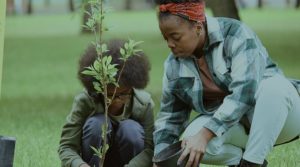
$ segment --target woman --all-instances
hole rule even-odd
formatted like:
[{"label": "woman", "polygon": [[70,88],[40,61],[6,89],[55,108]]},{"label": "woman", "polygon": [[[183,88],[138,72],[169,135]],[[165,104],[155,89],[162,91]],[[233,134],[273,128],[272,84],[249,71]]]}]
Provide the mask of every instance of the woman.
[{"label": "woman", "polygon": [[[150,94],[141,89],[146,87],[149,80],[149,76],[150,64],[146,56],[141,52],[137,55],[133,55],[128,59],[122,72],[119,82],[120,87],[117,88],[115,96],[108,110],[109,119],[108,124],[109,128],[108,139],[109,149],[106,155],[104,167],[118,167],[122,166],[135,167],[147,167],[152,166],[153,146],[153,139],[152,134],[154,129],[153,108],[154,105]],[[93,85],[94,79],[90,76],[82,74],[85,69],[94,63],[97,57],[95,47],[89,46],[79,61],[78,77],[86,90],[75,97],[72,109],[63,128],[58,152],[63,166],[70,167],[90,167],[99,166],[99,158],[95,154],[91,147],[98,148],[102,143],[102,132],[101,128],[104,121],[104,114],[103,95],[96,92]],[[108,50],[107,54],[112,56],[112,63],[117,65],[116,67],[120,70],[123,63],[121,60],[120,48],[124,46],[124,41],[120,40],[113,40],[108,43]],[[108,96],[112,97],[115,87],[109,84],[108,92]]]},{"label": "woman", "polygon": [[[300,120],[300,108],[299,85],[294,81],[287,80],[279,68],[270,59],[266,50],[254,32],[241,22],[227,18],[218,18],[206,17],[204,11],[205,5],[203,0],[155,0],[159,7],[158,15],[159,27],[163,36],[172,52],[165,62],[165,68],[163,80],[163,89],[160,112],[155,123],[154,141],[156,154],[180,138],[180,134],[184,131],[182,145],[184,150],[179,159],[178,165],[188,156],[187,167],[196,166],[200,163],[235,166],[266,166],[268,162],[264,160],[274,145],[290,141],[300,135],[300,126],[297,125]],[[192,109],[200,114],[188,125],[189,116]],[[250,128],[249,136],[247,132]]]}]

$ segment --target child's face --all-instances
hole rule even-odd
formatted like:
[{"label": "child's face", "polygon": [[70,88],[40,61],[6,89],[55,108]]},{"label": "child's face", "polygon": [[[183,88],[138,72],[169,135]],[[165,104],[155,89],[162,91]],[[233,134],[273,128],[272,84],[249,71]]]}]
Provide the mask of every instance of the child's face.
[{"label": "child's face", "polygon": [[[117,88],[114,98],[109,108],[109,113],[113,114],[114,115],[118,115],[122,113],[124,105],[129,102],[132,96],[132,88],[124,87],[121,87]],[[109,88],[108,91],[108,97],[111,98],[114,92],[114,88]]]}]

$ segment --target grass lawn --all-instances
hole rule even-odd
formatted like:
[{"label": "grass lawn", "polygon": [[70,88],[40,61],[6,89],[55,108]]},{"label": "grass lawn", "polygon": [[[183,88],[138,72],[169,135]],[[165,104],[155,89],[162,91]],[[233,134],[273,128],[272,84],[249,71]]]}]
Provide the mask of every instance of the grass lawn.
[{"label": "grass lawn", "polygon": [[[70,110],[73,98],[82,89],[76,77],[77,62],[80,55],[93,37],[86,35],[79,35],[81,16],[77,14],[71,15],[55,15],[11,16],[7,18],[4,54],[4,62],[2,88],[2,98],[0,102],[0,135],[13,136],[17,138],[14,167],[56,167],[61,165],[57,153],[60,131],[66,116]],[[261,11],[253,10],[240,11],[243,21],[256,31],[267,48],[271,56],[282,68],[289,77],[300,78],[300,16],[299,11],[289,10],[273,10],[265,9]],[[142,47],[150,59],[152,66],[150,83],[147,88],[151,93],[156,104],[156,112],[158,112],[161,87],[161,81],[163,69],[163,62],[168,54],[168,49],[159,32],[154,11],[145,11],[147,12],[111,13],[107,16],[107,24],[111,29],[104,38],[122,37],[145,41]],[[300,140],[293,143],[275,148],[268,158],[270,166],[287,167],[295,167],[300,165],[300,150]]]}]

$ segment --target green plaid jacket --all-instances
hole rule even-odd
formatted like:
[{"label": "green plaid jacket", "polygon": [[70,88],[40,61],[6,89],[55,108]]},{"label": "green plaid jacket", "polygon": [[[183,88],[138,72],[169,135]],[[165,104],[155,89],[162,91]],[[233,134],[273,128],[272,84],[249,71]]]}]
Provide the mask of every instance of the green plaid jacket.
[{"label": "green plaid jacket", "polygon": [[248,111],[254,107],[255,103],[254,95],[261,80],[268,77],[278,74],[283,75],[280,69],[270,59],[266,50],[254,32],[242,23],[236,20],[225,18],[217,18],[207,17],[208,35],[208,41],[205,46],[204,50],[209,69],[215,83],[221,88],[229,94],[224,99],[223,103],[213,108],[204,109],[202,97],[203,89],[195,57],[190,55],[188,58],[177,58],[170,54],[164,64],[165,68],[163,80],[163,88],[160,112],[158,114],[155,124],[154,141],[156,153],[170,144],[178,140],[179,136],[187,125],[191,111],[192,109],[200,114],[205,114],[212,115],[211,119],[205,126],[218,136],[222,135],[225,132],[232,126],[239,122],[240,118]]}]

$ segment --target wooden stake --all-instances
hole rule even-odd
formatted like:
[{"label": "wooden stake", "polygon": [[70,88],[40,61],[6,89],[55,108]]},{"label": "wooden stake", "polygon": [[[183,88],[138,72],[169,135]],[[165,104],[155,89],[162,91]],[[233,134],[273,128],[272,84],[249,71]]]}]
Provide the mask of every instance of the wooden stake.
[{"label": "wooden stake", "polygon": [[4,52],[3,54],[4,46],[4,41],[5,25],[6,8],[6,0],[0,0],[0,98],[1,100],[1,95],[2,81],[2,77],[3,61],[3,60],[4,55],[3,57]]}]

